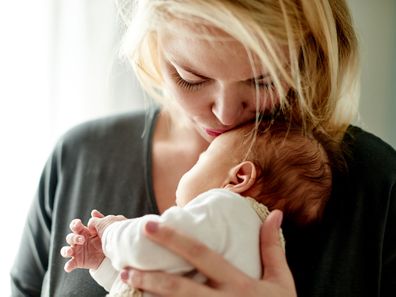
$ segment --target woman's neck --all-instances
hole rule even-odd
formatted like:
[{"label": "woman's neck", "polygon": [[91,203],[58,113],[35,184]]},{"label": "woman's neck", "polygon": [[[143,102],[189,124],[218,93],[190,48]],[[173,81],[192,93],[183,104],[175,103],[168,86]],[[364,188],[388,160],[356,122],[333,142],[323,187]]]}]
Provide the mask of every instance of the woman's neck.
[{"label": "woman's neck", "polygon": [[198,157],[202,151],[206,150],[209,145],[208,141],[203,138],[196,129],[190,120],[187,118],[182,119],[183,115],[173,115],[167,110],[162,110],[159,115],[158,124],[155,131],[158,140],[166,142],[175,146],[181,146],[184,151],[188,151],[192,154],[196,153]]},{"label": "woman's neck", "polygon": [[153,183],[155,196],[158,208],[161,214],[166,209],[175,204],[175,193],[177,185],[182,175],[192,167],[196,162],[200,153],[206,149],[209,144],[196,130],[191,124],[185,124],[173,123],[169,113],[165,111],[161,111],[154,131],[152,156],[153,164]]}]

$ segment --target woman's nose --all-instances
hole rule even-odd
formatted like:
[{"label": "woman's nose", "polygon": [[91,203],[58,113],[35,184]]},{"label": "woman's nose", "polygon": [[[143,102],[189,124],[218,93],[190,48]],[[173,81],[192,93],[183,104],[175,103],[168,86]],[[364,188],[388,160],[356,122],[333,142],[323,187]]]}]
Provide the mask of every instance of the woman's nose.
[{"label": "woman's nose", "polygon": [[225,126],[235,126],[236,124],[240,124],[241,119],[246,112],[249,107],[246,101],[234,90],[228,90],[223,88],[217,95],[212,106],[212,111],[221,124]]}]

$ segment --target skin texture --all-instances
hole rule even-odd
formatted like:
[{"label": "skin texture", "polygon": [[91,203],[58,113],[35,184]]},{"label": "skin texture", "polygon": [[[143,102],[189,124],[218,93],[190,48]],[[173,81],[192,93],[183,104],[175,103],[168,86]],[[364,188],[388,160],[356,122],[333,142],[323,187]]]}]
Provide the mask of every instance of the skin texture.
[{"label": "skin texture", "polygon": [[[220,133],[234,128],[254,118],[257,111],[262,112],[271,108],[270,95],[272,88],[272,82],[265,67],[256,63],[257,74],[252,69],[248,54],[241,44],[220,32],[214,30],[213,34],[226,41],[217,41],[211,42],[194,37],[180,36],[165,32],[159,33],[159,42],[161,50],[160,64],[164,82],[164,87],[174,100],[181,108],[185,116],[192,122],[194,127],[204,139],[210,142],[215,137],[207,133],[207,129]],[[259,85],[260,93],[257,103],[255,82]]]},{"label": "skin texture", "polygon": [[[237,142],[240,141],[240,132],[229,131],[215,138],[211,143],[207,150],[201,153],[198,160],[191,169],[184,174],[180,180],[176,192],[176,204],[182,207],[200,194],[214,188],[226,188],[236,193],[244,195],[254,184],[256,176],[255,165],[251,162],[240,162],[245,152],[241,149],[237,149]],[[223,153],[227,150],[227,154]]]},{"label": "skin texture", "polygon": [[213,188],[222,187],[228,182],[228,173],[232,166],[232,159],[225,155],[222,149],[223,147],[223,143],[227,140],[221,135],[211,143],[207,150],[201,154],[196,164],[187,172],[183,175],[178,185],[176,192],[176,201],[177,205],[182,206],[186,205],[190,201],[199,194]]}]

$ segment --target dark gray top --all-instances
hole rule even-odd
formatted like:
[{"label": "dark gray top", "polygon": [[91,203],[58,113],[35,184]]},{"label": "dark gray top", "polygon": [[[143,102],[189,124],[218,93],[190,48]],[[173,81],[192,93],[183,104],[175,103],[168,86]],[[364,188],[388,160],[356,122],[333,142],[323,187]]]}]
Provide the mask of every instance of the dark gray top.
[{"label": "dark gray top", "polygon": [[[60,140],[46,165],[28,217],[17,259],[12,270],[12,296],[67,296],[92,297],[105,296],[106,292],[92,280],[87,270],[76,270],[69,274],[63,271],[65,260],[60,255],[60,249],[64,245],[69,223],[75,218],[89,219],[91,209],[97,209],[106,214],[122,214],[128,217],[134,217],[149,213],[158,213],[153,193],[151,178],[151,140],[157,112],[135,112],[111,117],[86,123],[71,130]],[[295,279],[299,296],[359,297],[394,296],[396,285],[396,151],[376,137],[356,127],[350,127],[344,141],[346,147],[349,170],[346,176],[335,175],[333,191],[325,211],[322,221],[309,227],[299,228],[286,219],[283,225],[286,242],[287,258]]]}]

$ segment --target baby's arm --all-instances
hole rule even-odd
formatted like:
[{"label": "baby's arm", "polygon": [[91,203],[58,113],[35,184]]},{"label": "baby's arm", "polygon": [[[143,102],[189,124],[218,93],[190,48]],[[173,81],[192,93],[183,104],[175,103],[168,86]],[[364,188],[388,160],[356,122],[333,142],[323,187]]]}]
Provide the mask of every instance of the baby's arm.
[{"label": "baby's arm", "polygon": [[235,217],[225,214],[227,206],[233,205],[234,208],[240,210],[239,201],[222,197],[227,200],[225,204],[221,199],[198,199],[184,208],[176,207],[172,207],[166,211],[161,216],[155,215],[147,215],[139,218],[131,219],[111,224],[103,233],[102,242],[102,247],[106,256],[110,258],[114,267],[119,270],[128,266],[143,270],[160,270],[177,273],[181,273],[190,271],[194,268],[187,262],[166,249],[156,244],[147,238],[144,233],[145,226],[148,221],[156,221],[168,226],[175,228],[184,233],[204,243],[213,250],[220,252],[224,252],[229,234],[228,229],[233,223]]}]

